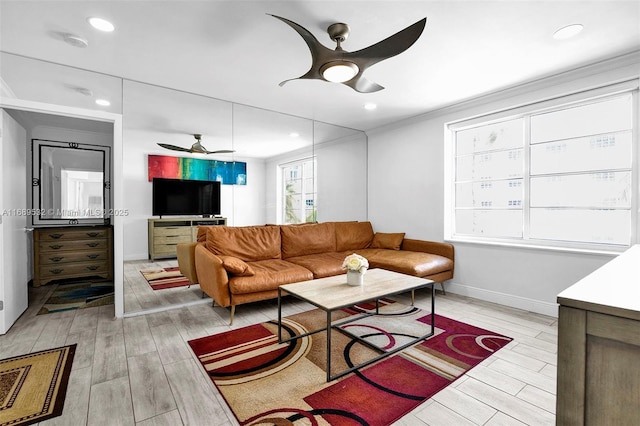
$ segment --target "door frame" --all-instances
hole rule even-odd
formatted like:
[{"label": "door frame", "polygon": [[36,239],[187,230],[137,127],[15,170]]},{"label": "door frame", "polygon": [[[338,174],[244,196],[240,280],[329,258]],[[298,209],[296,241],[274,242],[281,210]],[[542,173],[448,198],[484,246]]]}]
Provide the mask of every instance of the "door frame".
[{"label": "door frame", "polygon": [[[10,109],[91,120],[113,123],[113,131],[112,162],[113,172],[111,181],[113,197],[112,210],[117,211],[126,211],[123,202],[123,159],[122,120],[122,115],[114,113],[100,111],[18,99],[1,97],[0,102],[0,108]],[[123,246],[123,230],[124,216],[112,215],[113,232],[114,294],[115,318],[122,318],[124,314],[124,291],[123,272],[124,267]]]}]

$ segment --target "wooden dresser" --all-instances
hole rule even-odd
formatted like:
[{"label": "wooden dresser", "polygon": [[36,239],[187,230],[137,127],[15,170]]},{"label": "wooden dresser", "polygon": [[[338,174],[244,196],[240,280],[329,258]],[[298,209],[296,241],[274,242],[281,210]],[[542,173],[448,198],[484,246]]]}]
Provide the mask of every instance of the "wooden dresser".
[{"label": "wooden dresser", "polygon": [[113,259],[112,226],[92,226],[90,227],[58,227],[36,228],[33,233],[34,245],[34,268],[33,285],[37,287],[54,280],[97,276],[113,280]]},{"label": "wooden dresser", "polygon": [[226,225],[227,219],[222,217],[214,218],[188,218],[148,219],[148,245],[149,259],[154,262],[156,258],[171,257],[177,257],[176,247],[178,243],[182,243],[196,241],[198,226]]},{"label": "wooden dresser", "polygon": [[636,245],[558,295],[559,305],[556,425],[638,425],[640,420],[640,245]]}]

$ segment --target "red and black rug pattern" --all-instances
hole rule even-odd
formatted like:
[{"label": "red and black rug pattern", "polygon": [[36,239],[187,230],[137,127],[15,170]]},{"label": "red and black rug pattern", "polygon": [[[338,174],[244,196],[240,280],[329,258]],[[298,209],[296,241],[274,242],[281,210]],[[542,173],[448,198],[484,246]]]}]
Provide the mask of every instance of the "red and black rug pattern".
[{"label": "red and black rug pattern", "polygon": [[[385,425],[393,423],[510,342],[511,338],[436,314],[434,336],[366,367],[330,382],[326,383],[326,331],[285,343],[278,343],[277,323],[272,321],[193,340],[189,344],[241,425],[275,424],[282,425],[310,424],[315,425]],[[382,307],[379,315],[366,317],[342,326],[382,350],[389,350],[429,331],[431,315],[417,308],[389,301]],[[372,358],[380,352],[335,329],[331,334],[332,344],[331,370],[332,375]],[[283,318],[283,338],[325,327],[326,314],[318,309]],[[333,322],[370,310],[372,305],[334,312]]]}]

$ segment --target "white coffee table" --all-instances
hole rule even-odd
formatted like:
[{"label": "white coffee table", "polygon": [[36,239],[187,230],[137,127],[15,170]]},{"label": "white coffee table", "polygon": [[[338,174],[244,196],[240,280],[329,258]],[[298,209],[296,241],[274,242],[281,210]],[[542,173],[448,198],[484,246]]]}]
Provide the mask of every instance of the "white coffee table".
[{"label": "white coffee table", "polygon": [[[280,343],[284,343],[323,331],[327,331],[327,382],[333,380],[402,350],[434,335],[435,327],[435,298],[434,281],[382,269],[371,269],[366,272],[363,286],[351,286],[347,284],[346,274],[296,283],[281,285],[278,290],[278,338]],[[345,324],[360,319],[364,316],[379,314],[379,299],[412,290],[412,305],[414,290],[425,287],[431,287],[431,323],[430,332],[392,350],[384,351],[356,335],[348,332],[340,327]],[[282,339],[282,306],[281,302],[283,293],[291,295],[309,303],[326,312],[326,327],[306,333],[293,336],[287,339]],[[381,352],[379,356],[331,376],[331,328],[335,328],[348,335]],[[363,315],[358,315],[333,325],[331,323],[331,315],[334,311],[371,301],[377,302],[375,312]]]}]

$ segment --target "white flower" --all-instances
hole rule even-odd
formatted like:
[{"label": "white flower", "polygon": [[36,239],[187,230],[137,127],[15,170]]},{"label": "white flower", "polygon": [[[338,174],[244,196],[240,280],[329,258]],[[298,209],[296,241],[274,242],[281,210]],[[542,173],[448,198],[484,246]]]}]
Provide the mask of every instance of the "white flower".
[{"label": "white flower", "polygon": [[354,254],[347,256],[344,260],[342,265],[342,269],[347,269],[353,271],[357,271],[363,273],[368,269],[369,265],[367,259],[359,255],[354,253]]}]

